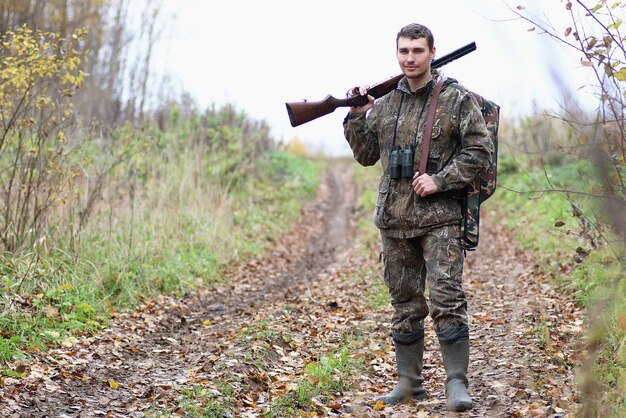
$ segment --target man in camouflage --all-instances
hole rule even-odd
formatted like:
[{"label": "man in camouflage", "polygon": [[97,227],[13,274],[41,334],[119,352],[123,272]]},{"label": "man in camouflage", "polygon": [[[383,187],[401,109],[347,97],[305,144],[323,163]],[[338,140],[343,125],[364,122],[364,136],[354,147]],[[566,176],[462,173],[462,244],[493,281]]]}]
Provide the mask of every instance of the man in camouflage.
[{"label": "man in camouflage", "polygon": [[[435,51],[433,36],[429,29],[419,24],[409,24],[399,31],[396,40],[398,62],[405,76],[395,90],[375,102],[370,95],[368,104],[351,108],[344,121],[344,133],[357,161],[364,166],[375,165],[380,159],[383,171],[373,220],[381,232],[385,282],[388,287],[393,307],[392,330],[399,381],[391,393],[377,398],[388,405],[428,397],[423,385],[424,321],[430,310],[442,353],[446,375],[446,393],[448,410],[462,411],[472,407],[472,400],[468,392],[469,336],[466,299],[462,286],[464,254],[460,239],[460,227],[462,216],[460,193],[489,163],[493,147],[483,116],[472,93],[451,78],[446,78],[437,70],[430,67]],[[434,86],[441,79],[445,80],[438,101],[425,174],[415,173],[419,163],[427,112]],[[410,178],[390,178],[390,155],[393,144],[405,149],[412,144],[416,151]],[[351,93],[367,94],[367,86],[352,88]],[[425,297],[425,285],[429,292],[429,305]]]}]

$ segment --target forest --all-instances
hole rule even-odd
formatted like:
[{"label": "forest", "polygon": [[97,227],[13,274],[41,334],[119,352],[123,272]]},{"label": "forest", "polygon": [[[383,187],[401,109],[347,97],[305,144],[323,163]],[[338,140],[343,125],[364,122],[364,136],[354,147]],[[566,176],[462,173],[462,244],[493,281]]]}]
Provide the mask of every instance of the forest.
[{"label": "forest", "polygon": [[[188,92],[173,91],[167,77],[155,69],[154,52],[166,20],[162,0],[2,0],[0,9],[0,416],[105,416],[276,417],[289,416],[420,417],[445,416],[444,373],[434,330],[426,330],[424,372],[431,398],[392,407],[373,400],[386,389],[395,371],[389,325],[392,309],[383,277],[379,232],[372,222],[381,168],[360,166],[352,158],[327,156],[310,150],[296,138],[286,141],[273,138],[270,125],[229,102],[200,107]],[[470,304],[472,417],[618,417],[626,415],[626,40],[621,27],[626,2],[601,0],[561,2],[571,24],[555,28],[520,7],[514,13],[563,48],[575,49],[594,83],[599,108],[592,115],[567,101],[559,111],[539,109],[532,115],[500,119],[497,193],[481,206],[481,242],[477,250],[466,254],[464,280]]]}]

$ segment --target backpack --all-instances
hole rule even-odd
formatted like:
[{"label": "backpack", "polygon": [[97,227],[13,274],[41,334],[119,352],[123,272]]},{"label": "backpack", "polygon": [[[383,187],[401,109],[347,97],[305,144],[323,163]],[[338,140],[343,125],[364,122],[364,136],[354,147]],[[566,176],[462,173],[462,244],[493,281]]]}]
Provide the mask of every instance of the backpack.
[{"label": "backpack", "polygon": [[492,155],[490,166],[486,169],[469,185],[465,189],[462,200],[462,204],[463,218],[461,226],[461,231],[462,245],[465,250],[472,251],[478,246],[479,238],[480,204],[493,195],[496,189],[497,169],[498,137],[499,117],[500,107],[495,103],[483,97],[476,93],[473,93],[480,107],[494,146],[494,151]]}]

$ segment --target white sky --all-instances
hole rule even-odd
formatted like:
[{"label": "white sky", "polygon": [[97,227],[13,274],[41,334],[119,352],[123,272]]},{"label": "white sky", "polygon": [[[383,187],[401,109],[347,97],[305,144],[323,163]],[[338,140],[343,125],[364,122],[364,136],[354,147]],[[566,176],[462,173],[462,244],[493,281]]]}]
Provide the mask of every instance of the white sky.
[{"label": "white sky", "polygon": [[[177,15],[160,48],[161,64],[197,101],[202,108],[212,104],[232,103],[252,118],[267,121],[275,138],[287,142],[296,136],[311,148],[335,155],[351,154],[343,136],[342,123],[348,108],[339,108],[333,113],[295,128],[290,126],[284,103],[303,99],[321,100],[328,94],[341,98],[349,87],[367,83],[371,84],[400,73],[395,54],[395,37],[401,27],[413,21],[424,24],[433,30],[438,57],[473,41],[477,42],[477,50],[443,68],[443,72],[467,87],[500,104],[503,118],[533,112],[535,102],[539,108],[551,108],[562,101],[550,72],[550,63],[557,65],[562,78],[573,92],[583,84],[586,71],[580,68],[578,55],[535,31],[530,33],[531,24],[518,20],[508,6],[525,5],[543,17],[549,18],[561,32],[567,25],[564,2],[560,0],[525,1],[495,0],[378,1],[358,0],[281,1],[277,0],[253,1],[166,0],[166,7]],[[590,95],[583,100],[593,101]]]}]

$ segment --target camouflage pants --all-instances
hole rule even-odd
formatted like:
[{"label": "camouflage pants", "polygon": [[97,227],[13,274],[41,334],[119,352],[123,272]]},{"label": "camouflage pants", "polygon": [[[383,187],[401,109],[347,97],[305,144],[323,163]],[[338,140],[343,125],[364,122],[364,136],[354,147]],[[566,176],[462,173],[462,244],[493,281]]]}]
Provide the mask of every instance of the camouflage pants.
[{"label": "camouflage pants", "polygon": [[389,291],[394,312],[392,318],[392,329],[393,333],[406,334],[415,332],[424,327],[424,320],[429,313],[429,308],[425,295],[425,284],[427,285],[430,304],[430,313],[434,323],[435,331],[439,334],[461,327],[467,328],[467,302],[462,286],[464,254],[460,244],[460,226],[452,225],[434,229],[419,237],[407,239],[393,238],[382,234],[382,243],[384,267],[384,279]]}]

